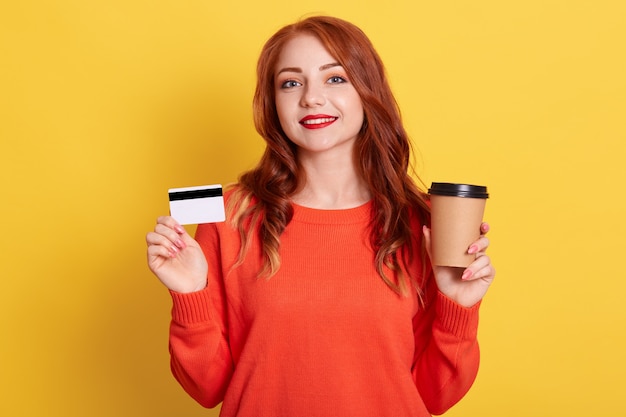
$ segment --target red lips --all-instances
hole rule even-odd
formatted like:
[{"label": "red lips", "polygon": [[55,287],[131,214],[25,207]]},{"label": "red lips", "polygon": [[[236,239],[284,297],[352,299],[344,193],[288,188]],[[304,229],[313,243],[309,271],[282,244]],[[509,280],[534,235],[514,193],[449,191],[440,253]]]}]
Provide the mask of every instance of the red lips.
[{"label": "red lips", "polygon": [[326,127],[330,125],[335,122],[338,118],[333,116],[322,114],[318,114],[316,115],[309,115],[301,119],[299,122],[302,126],[308,129],[318,129]]}]

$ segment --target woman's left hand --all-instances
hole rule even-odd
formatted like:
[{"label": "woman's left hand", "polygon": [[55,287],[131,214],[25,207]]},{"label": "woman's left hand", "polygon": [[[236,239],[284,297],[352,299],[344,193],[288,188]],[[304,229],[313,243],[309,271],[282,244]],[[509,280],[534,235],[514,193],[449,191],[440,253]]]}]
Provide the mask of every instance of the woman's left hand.
[{"label": "woman's left hand", "polygon": [[[433,266],[433,270],[439,290],[445,295],[459,304],[466,307],[470,307],[482,300],[493,280],[495,276],[495,270],[491,263],[490,259],[485,252],[489,245],[489,240],[485,235],[489,230],[489,225],[486,223],[482,223],[480,228],[481,234],[480,238],[469,246],[468,251],[469,254],[475,254],[476,258],[467,268],[450,267],[442,266]],[[427,250],[430,256],[431,241],[430,240],[430,229],[424,225],[423,230]]]}]

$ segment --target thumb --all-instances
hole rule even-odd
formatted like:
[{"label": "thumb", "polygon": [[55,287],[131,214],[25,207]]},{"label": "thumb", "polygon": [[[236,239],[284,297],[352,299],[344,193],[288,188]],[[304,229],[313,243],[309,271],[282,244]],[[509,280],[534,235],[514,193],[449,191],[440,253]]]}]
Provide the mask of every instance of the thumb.
[{"label": "thumb", "polygon": [[424,241],[424,246],[427,252],[429,257],[431,256],[431,231],[425,224],[422,229],[423,233]]}]

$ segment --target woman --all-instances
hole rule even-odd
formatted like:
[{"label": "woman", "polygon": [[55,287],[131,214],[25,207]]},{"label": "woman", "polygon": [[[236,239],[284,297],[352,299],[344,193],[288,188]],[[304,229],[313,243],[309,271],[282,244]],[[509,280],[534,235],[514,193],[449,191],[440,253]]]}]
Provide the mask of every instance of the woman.
[{"label": "woman", "polygon": [[332,17],[312,17],[280,29],[265,45],[258,63],[254,108],[255,126],[268,145],[257,167],[241,176],[239,183],[226,194],[228,218],[225,223],[199,225],[194,241],[172,217],[159,217],[155,230],[147,235],[149,267],[171,292],[174,304],[170,332],[171,367],[175,376],[188,393],[207,408],[222,403],[221,416],[425,416],[442,413],[463,397],[475,379],[479,358],[476,336],[479,304],[496,274],[486,253],[488,224],[482,224],[482,236],[467,249],[477,258],[466,270],[429,266],[428,198],[409,177],[409,143],[379,57],[365,35],[354,25]]}]

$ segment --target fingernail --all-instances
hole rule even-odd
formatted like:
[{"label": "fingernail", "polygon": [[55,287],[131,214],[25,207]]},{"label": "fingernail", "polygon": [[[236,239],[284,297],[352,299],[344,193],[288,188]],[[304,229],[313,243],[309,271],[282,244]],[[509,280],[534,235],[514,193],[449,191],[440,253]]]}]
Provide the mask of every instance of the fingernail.
[{"label": "fingernail", "polygon": [[180,234],[184,234],[185,232],[184,228],[182,226],[178,225],[177,224],[174,228],[176,232]]},{"label": "fingernail", "polygon": [[466,280],[470,278],[472,275],[473,274],[471,270],[467,269],[463,272],[463,273],[461,277],[462,280]]},{"label": "fingernail", "polygon": [[178,239],[175,243],[178,248],[183,249],[184,249],[186,245],[185,244],[182,240]]},{"label": "fingernail", "polygon": [[478,246],[474,245],[471,245],[468,250],[468,254],[473,254],[478,252]]}]

